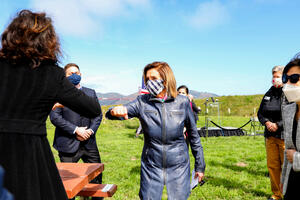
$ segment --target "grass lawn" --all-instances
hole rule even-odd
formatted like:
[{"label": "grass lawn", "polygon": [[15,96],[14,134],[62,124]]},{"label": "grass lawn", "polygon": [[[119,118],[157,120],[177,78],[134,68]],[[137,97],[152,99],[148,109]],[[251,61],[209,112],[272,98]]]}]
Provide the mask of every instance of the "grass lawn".
[{"label": "grass lawn", "polygon": [[[206,199],[212,200],[225,199],[234,199],[238,200],[245,199],[254,200],[265,199],[271,195],[270,182],[267,176],[266,156],[263,136],[234,136],[232,137],[217,137],[201,138],[206,162],[206,182],[202,187],[198,187],[193,190],[189,199],[193,200]],[[97,142],[100,152],[102,161],[105,165],[105,169],[103,175],[103,183],[113,183],[118,185],[118,190],[112,199],[129,200],[138,199],[140,171],[140,160],[143,144],[143,136],[135,138],[135,130],[139,124],[136,119],[125,121],[109,121],[104,119],[97,133]],[[222,118],[222,126],[228,126],[239,127],[250,119],[246,117],[237,117],[231,116]],[[49,121],[47,124],[49,142],[52,145],[54,134],[54,127]],[[200,117],[199,127],[204,126],[204,118]],[[59,162],[57,151],[53,149],[56,161]],[[194,160],[190,152],[191,163],[193,168]],[[167,199],[166,190],[164,190],[163,199]],[[249,124],[246,129],[250,128]]]}]

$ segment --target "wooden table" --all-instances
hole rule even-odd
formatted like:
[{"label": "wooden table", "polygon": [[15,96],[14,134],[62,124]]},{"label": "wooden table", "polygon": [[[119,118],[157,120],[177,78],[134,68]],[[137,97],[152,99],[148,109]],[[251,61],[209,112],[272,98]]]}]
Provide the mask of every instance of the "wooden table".
[{"label": "wooden table", "polygon": [[104,169],[104,164],[100,163],[56,163],[64,186],[68,197],[69,199],[74,197],[89,184],[89,182],[99,175]]}]

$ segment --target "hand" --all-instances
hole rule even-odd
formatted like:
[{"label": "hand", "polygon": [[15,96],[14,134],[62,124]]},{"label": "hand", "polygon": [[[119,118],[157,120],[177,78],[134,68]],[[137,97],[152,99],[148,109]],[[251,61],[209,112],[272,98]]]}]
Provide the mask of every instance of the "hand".
[{"label": "hand", "polygon": [[201,181],[204,177],[204,173],[200,172],[195,172],[195,177],[194,178],[198,177],[198,181],[200,184]]},{"label": "hand", "polygon": [[287,149],[286,152],[287,158],[290,163],[293,163],[293,156],[296,151],[295,149]]},{"label": "hand", "polygon": [[91,135],[94,133],[92,129],[88,129],[86,130],[90,136]]},{"label": "hand", "polygon": [[268,121],[265,123],[267,130],[268,128],[268,131],[272,132],[276,132],[278,129],[278,125],[275,123]]},{"label": "hand", "polygon": [[85,139],[78,135],[76,135],[77,140],[81,141],[85,141]]},{"label": "hand", "polygon": [[127,108],[123,106],[117,106],[113,108],[110,112],[112,116],[119,117],[124,117],[126,121],[128,118]]},{"label": "hand", "polygon": [[64,106],[63,105],[59,103],[55,103],[53,107],[52,106],[52,110],[55,110],[57,108],[63,108]]},{"label": "hand", "polygon": [[273,130],[272,128],[273,132],[276,132],[278,129],[278,125],[275,123],[273,123]]},{"label": "hand", "polygon": [[89,132],[87,131],[87,127],[77,127],[77,128],[75,132],[76,134],[85,140],[87,140],[90,136]]}]

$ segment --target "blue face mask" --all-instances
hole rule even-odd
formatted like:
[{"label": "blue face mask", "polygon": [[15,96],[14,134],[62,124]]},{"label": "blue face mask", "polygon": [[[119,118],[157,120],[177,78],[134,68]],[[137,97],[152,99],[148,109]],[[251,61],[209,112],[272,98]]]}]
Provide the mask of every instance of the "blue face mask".
[{"label": "blue face mask", "polygon": [[81,80],[81,76],[74,73],[70,76],[68,77],[67,77],[69,81],[75,85],[78,85],[79,84]]}]

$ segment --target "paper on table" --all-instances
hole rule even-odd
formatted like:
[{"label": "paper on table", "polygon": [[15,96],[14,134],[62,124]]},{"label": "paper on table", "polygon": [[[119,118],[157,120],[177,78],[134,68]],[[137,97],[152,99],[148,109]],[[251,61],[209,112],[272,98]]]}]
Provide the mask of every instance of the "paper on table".
[{"label": "paper on table", "polygon": [[190,186],[190,190],[194,189],[198,184],[198,177],[195,178],[195,170],[193,170],[192,173],[192,180]]}]

